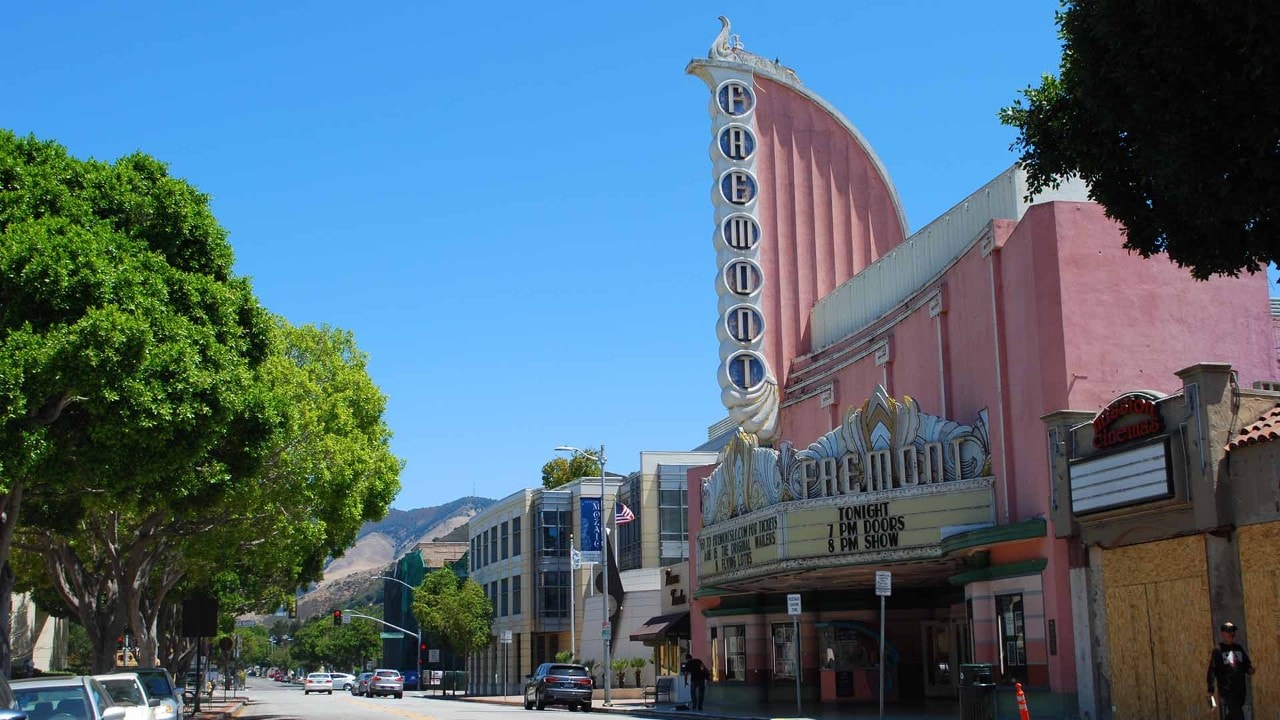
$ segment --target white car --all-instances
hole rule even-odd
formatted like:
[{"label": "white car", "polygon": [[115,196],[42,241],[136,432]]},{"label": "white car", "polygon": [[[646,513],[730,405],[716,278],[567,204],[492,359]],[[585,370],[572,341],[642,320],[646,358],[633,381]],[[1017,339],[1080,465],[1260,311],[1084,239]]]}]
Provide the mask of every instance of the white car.
[{"label": "white car", "polygon": [[356,676],[350,674],[338,672],[330,672],[332,688],[335,690],[347,692],[351,691],[357,681]]},{"label": "white car", "polygon": [[126,720],[155,720],[156,710],[161,704],[158,698],[150,698],[138,674],[130,672],[121,672],[117,673],[92,676],[100,682],[116,705],[124,707]]},{"label": "white car", "polygon": [[332,695],[333,691],[333,684],[329,673],[309,673],[304,681],[304,695],[308,695],[312,692],[323,692]]}]

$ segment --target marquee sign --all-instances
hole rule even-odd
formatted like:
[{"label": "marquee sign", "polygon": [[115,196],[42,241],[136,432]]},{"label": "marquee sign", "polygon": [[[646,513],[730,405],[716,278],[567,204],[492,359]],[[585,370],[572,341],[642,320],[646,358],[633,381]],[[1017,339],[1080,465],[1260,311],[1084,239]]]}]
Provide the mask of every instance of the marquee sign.
[{"label": "marquee sign", "polygon": [[941,556],[940,545],[944,528],[993,523],[994,496],[993,478],[987,477],[919,488],[913,491],[885,491],[863,498],[831,497],[788,503],[759,511],[704,531],[699,536],[699,577],[705,581],[741,580],[771,574],[785,564],[787,569],[879,563]]},{"label": "marquee sign", "polygon": [[1093,432],[1093,447],[1100,449],[1104,449],[1127,442],[1159,434],[1164,431],[1164,422],[1156,403],[1158,396],[1145,392],[1133,392],[1121,396],[1114,400],[1097,415],[1092,422]]},{"label": "marquee sign", "polygon": [[[712,141],[710,151],[715,181],[712,192],[716,227],[713,236],[719,274],[717,285],[720,320],[716,331],[720,344],[719,384],[722,390],[722,400],[731,417],[745,432],[755,434],[764,442],[771,442],[776,436],[780,394],[778,382],[764,354],[767,330],[761,306],[761,292],[765,283],[760,261],[761,243],[766,241],[757,215],[761,189],[756,174],[757,129],[754,113],[758,99],[750,70],[725,64],[711,66],[707,80],[711,91]],[[735,45],[730,39],[728,21],[722,18],[723,28],[708,57],[732,61]]]},{"label": "marquee sign", "polygon": [[759,447],[754,436],[741,432],[720,452],[720,463],[702,485],[703,528],[698,537],[699,576],[730,581],[767,575],[782,568],[826,567],[939,557],[945,528],[994,522],[994,480],[991,476],[986,410],[970,426],[923,413],[913,398],[894,399],[880,386],[862,406],[849,409],[841,425],[799,452],[785,442],[777,449]]}]

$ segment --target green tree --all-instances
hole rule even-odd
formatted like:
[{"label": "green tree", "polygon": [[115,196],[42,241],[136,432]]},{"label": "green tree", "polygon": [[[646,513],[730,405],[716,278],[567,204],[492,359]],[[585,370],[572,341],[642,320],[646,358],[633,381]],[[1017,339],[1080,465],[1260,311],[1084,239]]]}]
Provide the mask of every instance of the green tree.
[{"label": "green tree", "polygon": [[490,644],[492,639],[493,606],[481,587],[471,579],[461,580],[451,567],[446,566],[427,573],[421,585],[415,588],[412,607],[414,615],[424,633],[438,635],[457,653],[465,657],[473,652]]},{"label": "green tree", "polygon": [[[272,326],[245,279],[232,276],[232,252],[209,207],[209,198],[181,179],[170,177],[165,165],[139,152],[111,163],[72,159],[60,145],[0,131],[0,504],[0,599],[7,602],[12,583],[7,560],[21,511],[22,526],[79,533],[86,510],[140,497],[166,497],[176,508],[201,507],[220,495],[233,477],[252,472],[261,460],[262,442],[272,436],[274,420],[253,389],[255,371],[267,356]],[[92,612],[77,613],[95,646],[95,669],[111,663],[122,617],[109,601]],[[69,601],[97,601],[102,590],[96,578],[85,589],[53,584]],[[0,644],[7,638],[8,612],[0,612]],[[136,562],[132,557],[115,558],[120,565]],[[7,648],[0,647],[1,662],[9,662]]]},{"label": "green tree", "polygon": [[1061,176],[1078,175],[1089,183],[1091,197],[1127,229],[1125,247],[1147,257],[1163,252],[1198,279],[1250,271],[1280,259],[1280,4],[1264,1],[1173,3],[1156,0],[1064,0],[1057,18],[1064,50],[1058,77],[1048,76],[1000,113],[1001,121],[1018,129],[1014,146],[1028,172],[1031,193],[1057,185]]},{"label": "green tree", "polygon": [[[544,464],[542,468],[542,482],[545,489],[553,489],[583,477],[599,477],[601,473],[600,464],[595,460],[581,453],[574,453],[568,457],[558,456]],[[599,452],[593,449],[593,453]]]},{"label": "green tree", "polygon": [[[233,479],[221,496],[198,508],[172,507],[164,497],[120,498],[107,507],[86,510],[82,524],[66,533],[42,527],[25,530],[28,549],[42,550],[48,575],[63,586],[64,599],[81,589],[71,606],[79,616],[113,606],[138,639],[143,662],[156,662],[159,646],[158,619],[169,594],[180,582],[216,595],[225,618],[250,610],[278,607],[285,592],[320,578],[326,557],[338,556],[353,543],[362,523],[383,517],[397,490],[401,462],[389,452],[389,433],[382,418],[386,400],[367,375],[364,357],[350,333],[321,327],[292,327],[280,320],[273,338],[272,354],[259,370],[259,388],[279,410],[282,428],[273,435],[259,472]],[[113,560],[124,554],[138,559],[123,565]],[[167,665],[184,664],[171,658],[158,658]]]},{"label": "green tree", "polygon": [[[380,628],[370,621],[354,618],[340,626],[334,626],[328,614],[320,619],[305,623],[296,633],[291,648],[292,658],[311,671],[321,668],[345,672],[361,666],[364,659],[377,656],[381,651]],[[361,608],[360,613],[375,617],[379,616],[372,608]]]}]

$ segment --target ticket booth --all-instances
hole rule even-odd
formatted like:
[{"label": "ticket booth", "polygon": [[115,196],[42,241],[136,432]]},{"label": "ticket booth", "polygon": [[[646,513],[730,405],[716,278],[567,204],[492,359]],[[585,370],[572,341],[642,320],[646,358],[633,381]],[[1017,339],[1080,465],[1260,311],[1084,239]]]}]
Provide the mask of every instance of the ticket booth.
[{"label": "ticket booth", "polygon": [[[848,621],[817,622],[821,662],[820,675],[820,696],[823,703],[878,702],[878,693],[880,664],[878,630],[860,622]],[[897,701],[898,693],[898,651],[893,644],[885,642],[885,702]]]}]

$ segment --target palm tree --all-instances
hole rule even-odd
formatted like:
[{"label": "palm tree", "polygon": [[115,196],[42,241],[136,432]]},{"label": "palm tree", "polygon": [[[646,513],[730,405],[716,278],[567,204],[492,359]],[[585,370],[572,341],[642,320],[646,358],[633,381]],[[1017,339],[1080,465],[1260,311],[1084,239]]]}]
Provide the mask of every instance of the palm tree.
[{"label": "palm tree", "polygon": [[642,687],[641,678],[642,670],[648,665],[650,661],[648,658],[640,657],[630,658],[629,665],[634,670],[635,678],[635,687]]},{"label": "palm tree", "polygon": [[595,687],[597,683],[597,679],[595,673],[599,664],[597,660],[594,659],[582,660],[581,663],[587,670],[593,681],[593,687]]},{"label": "palm tree", "polygon": [[556,653],[554,657],[556,662],[561,663],[573,663],[574,660],[572,651],[563,651]]},{"label": "palm tree", "polygon": [[617,658],[612,660],[611,665],[612,670],[616,673],[617,679],[617,686],[621,688],[625,687],[625,670],[630,667],[630,660],[625,658]]}]

